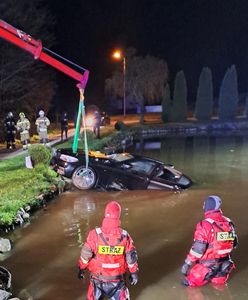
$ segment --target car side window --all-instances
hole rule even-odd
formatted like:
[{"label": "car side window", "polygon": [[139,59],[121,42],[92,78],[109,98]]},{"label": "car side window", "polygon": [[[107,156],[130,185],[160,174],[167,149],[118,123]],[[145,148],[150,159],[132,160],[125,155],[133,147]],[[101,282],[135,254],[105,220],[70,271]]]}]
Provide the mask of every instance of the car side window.
[{"label": "car side window", "polygon": [[134,161],[130,163],[132,167],[132,170],[139,172],[145,173],[146,174],[150,174],[153,169],[154,169],[155,165],[155,163],[150,161],[144,160],[137,160],[139,161]]},{"label": "car side window", "polygon": [[169,170],[165,168],[163,168],[163,170],[162,168],[156,177],[167,180],[173,180],[175,179],[175,175]]}]

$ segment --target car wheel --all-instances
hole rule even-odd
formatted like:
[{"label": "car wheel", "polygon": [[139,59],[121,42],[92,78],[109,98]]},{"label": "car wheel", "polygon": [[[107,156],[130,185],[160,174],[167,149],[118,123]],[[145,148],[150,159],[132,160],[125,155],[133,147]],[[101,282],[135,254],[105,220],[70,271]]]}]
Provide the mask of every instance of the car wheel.
[{"label": "car wheel", "polygon": [[83,190],[87,190],[93,188],[96,183],[97,179],[97,176],[95,171],[90,167],[86,168],[85,166],[81,166],[75,170],[72,176],[72,181],[73,183],[78,189]]}]

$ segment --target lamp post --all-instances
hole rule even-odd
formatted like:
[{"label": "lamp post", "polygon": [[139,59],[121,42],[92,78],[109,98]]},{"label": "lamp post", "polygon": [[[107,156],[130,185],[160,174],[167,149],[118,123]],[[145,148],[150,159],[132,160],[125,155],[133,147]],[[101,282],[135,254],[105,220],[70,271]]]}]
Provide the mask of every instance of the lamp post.
[{"label": "lamp post", "polygon": [[115,50],[113,54],[113,58],[117,60],[121,60],[122,58],[123,66],[123,115],[125,118],[126,114],[126,59],[122,52],[119,50]]}]

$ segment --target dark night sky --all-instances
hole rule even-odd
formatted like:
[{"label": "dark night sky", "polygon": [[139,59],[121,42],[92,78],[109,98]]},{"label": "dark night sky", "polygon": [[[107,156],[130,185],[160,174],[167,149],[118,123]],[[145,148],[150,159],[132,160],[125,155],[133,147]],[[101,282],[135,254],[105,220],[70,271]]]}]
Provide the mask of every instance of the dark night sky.
[{"label": "dark night sky", "polygon": [[[171,87],[173,87],[173,82],[176,72],[182,69],[185,71],[190,96],[189,103],[194,101],[199,75],[202,67],[207,66],[212,69],[215,91],[217,97],[220,83],[227,68],[233,64],[237,66],[240,92],[247,92],[248,80],[247,72],[248,62],[248,0],[128,0],[93,0],[89,1],[77,0],[54,0],[47,3],[57,18],[58,27],[56,32],[57,44],[53,50],[90,70],[90,79],[87,87],[86,98],[89,103],[99,103],[103,97],[105,79],[116,67],[116,62],[111,61],[111,51],[118,46],[126,48],[133,47],[137,49],[137,55],[144,55],[148,54],[165,59],[169,65]],[[77,97],[74,81],[60,75],[59,83],[60,89],[59,98]]]}]

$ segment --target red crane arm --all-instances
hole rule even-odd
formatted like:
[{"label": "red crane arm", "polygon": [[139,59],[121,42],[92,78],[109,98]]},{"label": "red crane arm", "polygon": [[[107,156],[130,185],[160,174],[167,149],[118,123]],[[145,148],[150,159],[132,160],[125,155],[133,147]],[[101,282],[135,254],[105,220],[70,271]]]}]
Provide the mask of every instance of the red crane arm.
[{"label": "red crane arm", "polygon": [[89,75],[89,71],[81,67],[76,65],[70,61],[52,52],[54,56],[56,56],[70,64],[75,66],[80,69],[83,70],[83,74],[74,69],[48,54],[44,50],[51,52],[49,49],[43,48],[41,40],[34,40],[31,36],[20,30],[12,26],[4,21],[0,19],[0,37],[12,43],[30,53],[34,56],[34,59],[38,59],[50,65],[56,69],[62,72],[79,82],[81,88],[85,89]]}]

